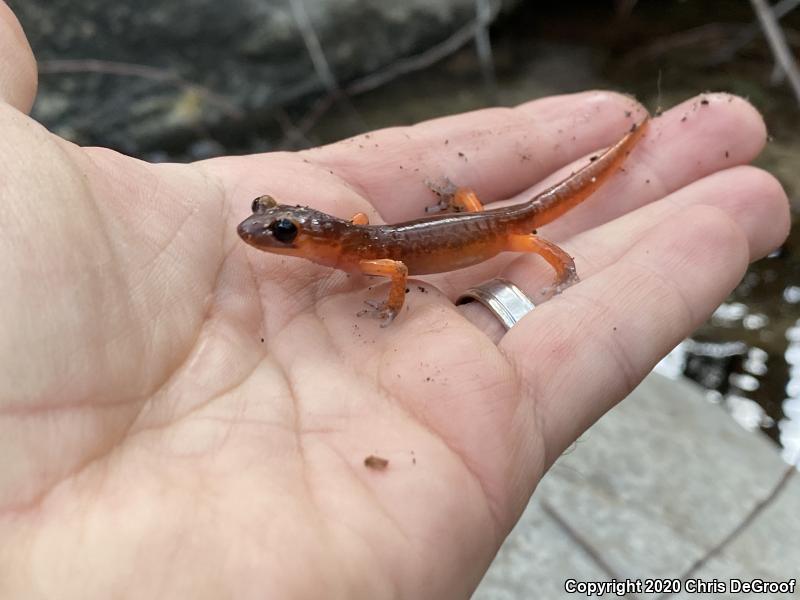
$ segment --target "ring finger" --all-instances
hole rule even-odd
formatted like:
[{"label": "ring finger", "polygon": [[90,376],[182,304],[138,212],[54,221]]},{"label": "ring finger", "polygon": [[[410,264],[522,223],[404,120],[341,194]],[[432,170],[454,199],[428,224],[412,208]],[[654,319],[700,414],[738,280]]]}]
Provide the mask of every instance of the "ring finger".
[{"label": "ring finger", "polygon": [[[577,267],[582,279],[587,280],[612,265],[660,223],[670,219],[677,220],[693,206],[706,205],[722,210],[746,232],[749,243],[749,260],[755,260],[767,254],[785,238],[789,224],[786,196],[780,184],[769,174],[753,167],[743,166],[715,173],[681,189],[661,200],[647,205],[605,224],[578,234],[564,244],[564,249],[575,258]],[[547,286],[552,278],[551,271],[544,262],[533,256],[524,255],[513,260],[502,273],[503,277],[513,282],[535,299],[543,286]],[[468,305],[463,308],[468,317],[497,341],[504,332],[483,306]],[[674,235],[682,235],[679,229]]]}]

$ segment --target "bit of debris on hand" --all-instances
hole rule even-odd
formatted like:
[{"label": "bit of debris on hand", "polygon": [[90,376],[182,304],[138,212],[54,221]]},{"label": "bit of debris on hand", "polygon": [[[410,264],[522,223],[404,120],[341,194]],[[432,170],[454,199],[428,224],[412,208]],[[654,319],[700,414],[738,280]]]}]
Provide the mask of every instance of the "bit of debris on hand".
[{"label": "bit of debris on hand", "polygon": [[389,460],[375,455],[369,455],[364,459],[364,463],[365,467],[378,470],[382,470],[386,468],[389,464]]}]

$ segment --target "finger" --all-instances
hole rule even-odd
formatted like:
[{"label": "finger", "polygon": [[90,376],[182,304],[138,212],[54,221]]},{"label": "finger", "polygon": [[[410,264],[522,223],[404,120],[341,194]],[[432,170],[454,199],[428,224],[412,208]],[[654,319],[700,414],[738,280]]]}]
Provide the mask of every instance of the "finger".
[{"label": "finger", "polygon": [[[603,223],[664,196],[700,178],[720,170],[748,163],[760,153],[766,142],[766,129],[762,117],[754,107],[745,100],[729,94],[704,94],[677,105],[652,122],[650,129],[622,169],[622,173],[613,178],[584,203],[551,225],[542,229],[546,237],[558,240]],[[541,184],[542,188],[569,175],[570,171],[580,167],[586,162],[582,159],[557,173]],[[534,191],[523,194],[517,201],[528,199],[541,186],[537,186]]]},{"label": "finger", "polygon": [[748,242],[745,232],[720,209],[702,206],[689,208],[684,215],[671,218],[654,228],[615,263],[593,277],[571,288],[558,297],[538,307],[503,337],[500,347],[512,360],[525,384],[545,440],[548,465],[591,424],[636,386],[662,356],[704,321],[740,280],[748,263]]},{"label": "finger", "polygon": [[37,85],[37,72],[35,60],[32,52],[21,26],[9,7],[4,2],[0,0],[0,100],[26,113],[30,111],[35,97]]},{"label": "finger", "polygon": [[776,178],[767,172],[751,166],[741,166],[710,175],[683,188],[661,200],[636,210],[600,227],[586,231],[571,239],[569,245],[577,253],[581,255],[584,275],[589,277],[610,265],[657,224],[671,218],[681,218],[693,206],[705,205],[721,209],[745,231],[748,242],[749,261],[754,261],[765,256],[781,245],[789,233],[790,217],[788,198],[783,188]]},{"label": "finger", "polygon": [[538,100],[513,108],[491,108],[421,123],[415,126],[384,129],[303,153],[307,158],[322,167],[330,169],[355,185],[370,199],[387,223],[422,216],[425,207],[435,201],[427,182],[440,182],[446,177],[458,185],[475,189],[481,199],[490,202],[516,194],[579,157],[609,145],[617,140],[646,114],[644,109],[630,97],[608,92],[588,92]]},{"label": "finger", "polygon": [[[687,218],[687,211],[694,206],[707,205],[723,211],[743,229],[748,241],[748,255],[750,261],[763,257],[781,244],[788,234],[790,223],[788,199],[780,183],[771,174],[753,167],[743,166],[710,175],[666,197],[603,225],[578,234],[564,244],[564,248],[575,260],[579,274],[585,280],[594,276],[621,259],[627,250],[644,238],[652,228],[669,219]],[[500,274],[517,285],[532,298],[539,299],[541,290],[553,279],[552,271],[538,256],[522,255],[513,260]],[[472,304],[462,307],[468,319],[493,339],[499,341],[504,332],[494,316],[480,304]],[[444,288],[457,295],[463,288]]]},{"label": "finger", "polygon": [[[648,204],[696,180],[716,171],[749,162],[760,152],[767,138],[760,114],[748,103],[737,97],[725,94],[706,94],[678,105],[653,121],[650,128],[623,168],[624,172],[613,178],[580,206],[539,231],[542,236],[553,241],[559,241]],[[453,273],[442,279],[440,286],[447,295],[458,294],[471,284],[498,275],[511,260],[501,255],[498,260],[484,264],[473,270]],[[529,198],[538,190],[566,176],[569,172],[585,162],[584,158],[550,177],[530,191],[507,202],[513,205]],[[712,197],[715,204],[723,203],[726,190],[721,190]],[[514,264],[531,266],[537,262],[534,257],[527,257]],[[579,276],[585,276],[579,265]],[[731,190],[739,199],[741,194]]]}]

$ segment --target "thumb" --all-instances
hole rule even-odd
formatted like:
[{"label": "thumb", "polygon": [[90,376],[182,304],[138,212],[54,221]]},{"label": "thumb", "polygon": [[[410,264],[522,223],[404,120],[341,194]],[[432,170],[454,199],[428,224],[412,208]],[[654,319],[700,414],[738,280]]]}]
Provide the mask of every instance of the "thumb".
[{"label": "thumb", "polygon": [[29,44],[20,24],[11,10],[4,2],[0,0],[0,101],[5,102],[23,112],[28,113],[32,106],[36,95],[37,83],[37,71],[35,59]]}]

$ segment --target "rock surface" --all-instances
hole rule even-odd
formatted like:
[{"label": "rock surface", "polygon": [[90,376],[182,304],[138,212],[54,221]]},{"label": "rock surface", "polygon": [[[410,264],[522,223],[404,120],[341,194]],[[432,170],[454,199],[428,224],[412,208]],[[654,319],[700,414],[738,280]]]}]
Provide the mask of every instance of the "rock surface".
[{"label": "rock surface", "polygon": [[[745,432],[721,408],[706,401],[702,389],[694,384],[652,375],[624,401],[585,434],[556,464],[542,481],[524,515],[500,551],[472,600],[511,600],[586,597],[565,592],[565,580],[608,581],[613,577],[586,548],[590,547],[610,571],[622,579],[678,578],[734,530],[780,481],[788,466],[780,460],[777,447],[759,432]],[[737,578],[782,581],[798,577],[800,526],[796,508],[800,503],[800,474],[795,474],[777,497],[735,539],[691,577],[704,580]],[[742,597],[735,594],[689,594],[684,591],[673,599]],[[800,588],[793,594],[753,594],[759,598],[800,598]],[[658,594],[631,594],[628,598],[656,598]],[[581,537],[587,546],[578,543],[571,531]]]},{"label": "rock surface", "polygon": [[[104,0],[10,0],[11,6],[23,24],[41,66],[40,93],[34,116],[59,133],[79,143],[104,144],[136,155],[147,149],[175,146],[201,136],[204,131],[254,127],[274,106],[281,106],[313,96],[433,46],[476,19],[476,0],[229,0],[184,0],[178,3],[155,0],[108,2]],[[314,35],[324,60],[313,61]],[[510,6],[515,0],[502,0]]]}]

